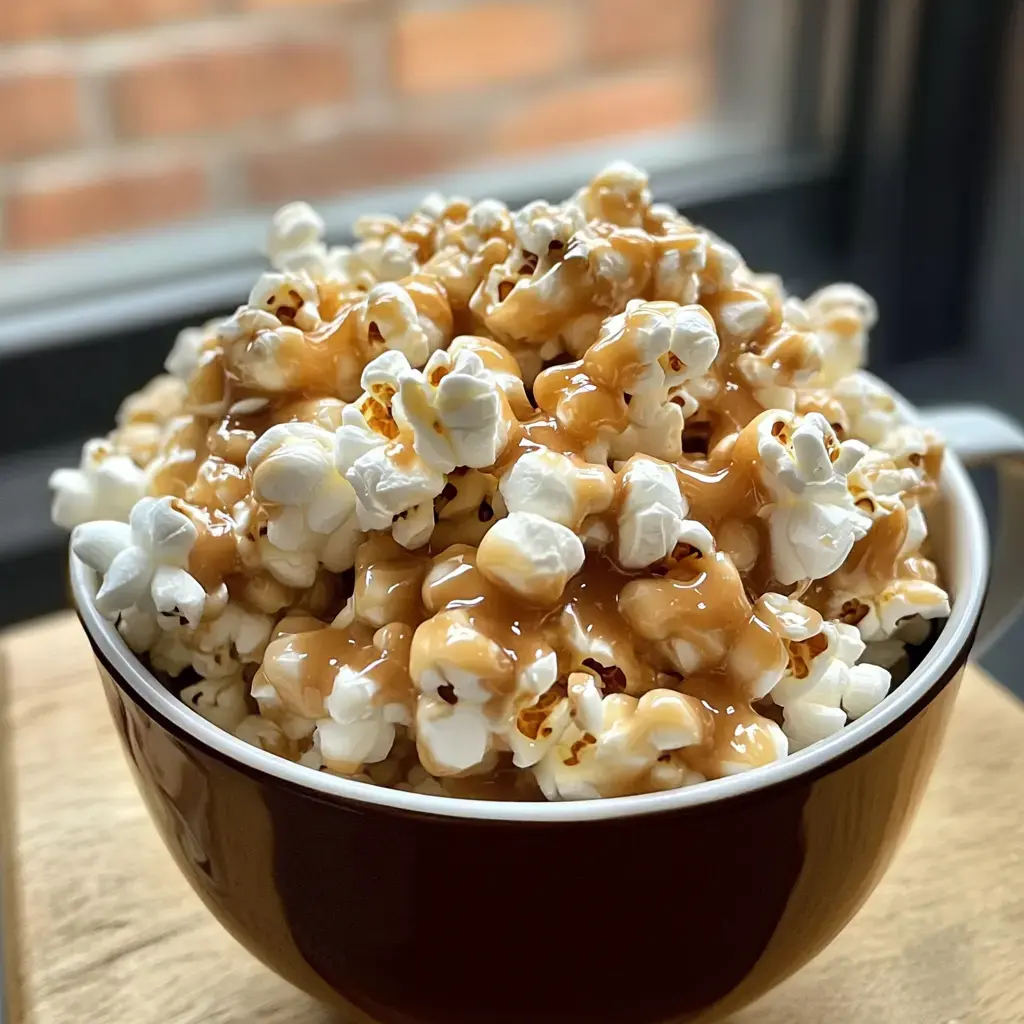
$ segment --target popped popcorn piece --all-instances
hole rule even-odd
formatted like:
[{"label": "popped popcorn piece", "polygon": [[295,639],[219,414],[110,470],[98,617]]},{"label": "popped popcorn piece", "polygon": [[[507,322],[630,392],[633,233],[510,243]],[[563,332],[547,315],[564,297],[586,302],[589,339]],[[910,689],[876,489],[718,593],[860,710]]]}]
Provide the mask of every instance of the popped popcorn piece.
[{"label": "popped popcorn piece", "polygon": [[578,532],[585,518],[605,512],[611,506],[615,492],[615,477],[607,467],[584,463],[548,449],[530,451],[520,458],[498,484],[509,512],[531,512]]},{"label": "popped popcorn piece", "polygon": [[849,432],[854,436],[873,446],[878,445],[901,424],[902,418],[892,396],[887,389],[861,372],[855,372],[839,379],[832,387],[832,393],[846,414]]},{"label": "popped popcorn piece", "polygon": [[915,619],[928,620],[948,617],[950,613],[949,595],[935,583],[925,579],[895,578],[879,589],[877,583],[871,582],[856,590],[844,590],[839,587],[831,593],[829,609],[831,613],[856,626],[863,641],[870,643],[891,638],[907,620]]},{"label": "popped popcorn piece", "polygon": [[419,456],[410,442],[399,439],[392,441],[373,431],[356,408],[349,406],[344,410],[342,426],[337,431],[335,441],[335,459],[337,467],[351,485],[357,498],[356,512],[359,525],[364,530],[390,529],[397,517],[426,502],[431,502],[445,487],[445,476]]},{"label": "popped popcorn piece", "polygon": [[172,498],[147,498],[139,500],[130,512],[129,523],[102,521],[80,524],[72,533],[72,550],[85,563],[102,575],[103,580],[95,599],[97,610],[110,619],[133,608],[155,618],[161,628],[168,629],[184,623],[193,628],[199,623],[205,602],[205,590],[186,570],[189,556],[199,532],[190,518],[176,508]]},{"label": "popped popcorn piece", "polygon": [[757,445],[765,485],[772,492],[773,502],[768,508],[773,573],[784,584],[823,578],[838,570],[849,554],[855,541],[867,533],[872,520],[855,505],[845,478],[866,452],[866,446],[854,440],[840,443],[828,422],[818,413],[799,418],[771,411],[756,421]]},{"label": "popped popcorn piece", "polygon": [[396,419],[411,432],[415,451],[434,469],[446,474],[459,466],[482,468],[493,464],[507,441],[510,421],[503,393],[476,353],[462,348],[453,359],[445,350],[432,354],[421,374],[411,370],[398,374],[399,391],[394,401]]},{"label": "popped popcorn piece", "polygon": [[318,213],[305,202],[294,202],[281,207],[273,216],[265,250],[272,265],[281,272],[296,268],[305,260],[315,256],[326,256],[323,241],[326,225]]},{"label": "popped popcorn piece", "polygon": [[204,718],[223,729],[233,733],[247,718],[249,713],[246,701],[246,686],[240,675],[214,679],[205,679],[183,688],[180,694],[181,700]]},{"label": "popped popcorn piece", "polygon": [[[261,662],[271,634],[273,620],[269,615],[251,611],[237,601],[229,601],[216,618],[204,619],[191,636],[190,664],[205,679],[227,678],[239,674],[245,665],[257,664]],[[211,603],[208,599],[205,612],[209,613]]]},{"label": "popped popcorn piece", "polygon": [[616,559],[624,568],[633,569],[649,566],[666,558],[681,544],[694,548],[706,555],[714,549],[714,541],[708,529],[698,522],[687,519],[688,505],[680,490],[674,470],[671,466],[646,457],[636,456],[627,463],[621,474],[621,495],[618,514],[618,543]]},{"label": "popped popcorn piece", "polygon": [[567,527],[530,512],[514,512],[495,523],[482,540],[478,549],[477,566],[485,577],[530,602],[546,605],[554,604],[561,595],[569,579],[579,571],[584,561],[584,548],[578,537]]},{"label": "popped popcorn piece", "polygon": [[763,342],[739,355],[736,361],[737,369],[749,385],[756,400],[767,409],[783,409],[793,412],[796,404],[797,390],[810,384],[821,368],[821,348],[816,335],[810,332],[795,330],[786,323],[767,336]]},{"label": "popped popcorn piece", "polygon": [[[587,799],[649,791],[660,787],[656,776],[651,778],[664,755],[701,744],[710,734],[709,714],[697,699],[672,690],[654,689],[639,699],[623,694],[612,694],[600,699],[595,687],[572,677],[578,688],[574,694],[577,720],[564,731],[558,743],[533,768],[544,795],[550,800]],[[697,780],[672,773],[669,788]]]},{"label": "popped popcorn piece", "polygon": [[296,574],[284,568],[294,556],[312,555],[303,561],[307,568],[297,574],[305,580],[311,562],[313,574],[320,560],[332,571],[341,571],[351,566],[360,531],[356,516],[356,496],[352,486],[337,470],[334,457],[335,440],[329,431],[310,423],[291,422],[270,427],[249,450],[245,460],[252,479],[253,497],[264,506],[268,515],[267,536],[261,539],[261,552],[266,567],[284,582],[293,585],[310,585],[292,582]]},{"label": "popped popcorn piece", "polygon": [[872,297],[854,284],[834,284],[818,290],[805,302],[810,323],[822,346],[822,366],[820,377],[822,383],[828,386],[853,373],[866,361],[868,333],[877,321],[877,308]]},{"label": "popped popcorn piece", "polygon": [[408,663],[410,630],[398,623],[380,628],[374,636],[373,644],[381,653],[385,665],[390,654],[392,662],[402,662],[401,677],[396,688],[394,679],[381,678],[381,663],[376,661],[360,671],[345,665],[338,666],[331,691],[323,701],[328,717],[317,720],[314,741],[323,765],[342,774],[356,774],[364,765],[382,762],[391,751],[396,735],[396,726],[409,726],[412,721],[411,707],[412,693],[404,668]]},{"label": "popped popcorn piece", "polygon": [[109,443],[94,438],[83,445],[80,463],[78,469],[58,469],[50,475],[49,486],[53,493],[51,517],[58,526],[70,530],[80,524],[96,520],[126,521],[133,506],[144,495],[146,488],[146,474],[131,458],[112,452]]},{"label": "popped popcorn piece", "polygon": [[494,698],[508,695],[515,686],[515,664],[510,655],[475,625],[464,610],[442,610],[418,628],[413,638],[410,659],[410,675],[418,691],[415,727],[420,760],[431,774],[443,776],[462,773],[483,766],[492,748],[492,737],[502,720],[490,717],[487,706]]},{"label": "popped popcorn piece", "polygon": [[248,296],[248,308],[264,310],[276,317],[283,324],[293,325],[304,331],[313,331],[322,325],[319,304],[319,296],[316,286],[311,278],[304,270],[283,272],[268,272],[261,275]]},{"label": "popped popcorn piece", "polygon": [[588,221],[607,221],[622,227],[642,227],[651,201],[647,173],[624,160],[616,160],[601,170],[588,185],[579,190],[573,197],[572,202],[581,209]]}]

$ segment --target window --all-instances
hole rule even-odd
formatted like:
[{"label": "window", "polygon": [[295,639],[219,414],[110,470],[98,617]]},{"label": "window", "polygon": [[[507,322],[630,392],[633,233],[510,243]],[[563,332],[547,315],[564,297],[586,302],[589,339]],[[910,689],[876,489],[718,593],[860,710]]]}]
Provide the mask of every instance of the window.
[{"label": "window", "polygon": [[651,170],[657,187],[692,199],[748,187],[789,170],[796,155],[821,157],[827,141],[828,102],[795,103],[804,9],[815,9],[813,47],[838,40],[826,63],[838,82],[850,2],[810,4],[789,0],[237,0],[93,0],[13,0],[0,10],[0,104],[7,122],[0,143],[0,268],[7,282],[0,308],[22,322],[0,329],[0,349],[67,340],[96,330],[97,300],[124,325],[236,302],[252,275],[269,208],[298,196],[316,201],[334,234],[342,235],[356,213],[374,208],[407,212],[427,188],[509,199],[565,195],[610,157],[625,156]]}]

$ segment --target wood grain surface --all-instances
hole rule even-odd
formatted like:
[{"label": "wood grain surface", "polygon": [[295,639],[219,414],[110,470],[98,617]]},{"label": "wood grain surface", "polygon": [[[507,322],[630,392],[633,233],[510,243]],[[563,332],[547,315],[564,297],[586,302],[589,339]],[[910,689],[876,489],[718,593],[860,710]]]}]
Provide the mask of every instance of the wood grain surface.
[{"label": "wood grain surface", "polygon": [[[19,949],[22,990],[8,997],[35,1024],[345,1024],[340,1018],[282,982],[248,955],[223,932],[183,881],[151,826],[118,747],[86,641],[75,619],[62,614],[0,636],[0,657],[6,661],[7,722],[0,737],[14,817],[15,902],[5,898],[7,949]],[[733,1024],[1006,1024],[1024,1021],[1024,705],[975,669],[964,682],[951,731],[919,816],[888,875],[851,925],[818,959],[764,999],[731,1019]],[[10,839],[10,811],[0,822]]]}]

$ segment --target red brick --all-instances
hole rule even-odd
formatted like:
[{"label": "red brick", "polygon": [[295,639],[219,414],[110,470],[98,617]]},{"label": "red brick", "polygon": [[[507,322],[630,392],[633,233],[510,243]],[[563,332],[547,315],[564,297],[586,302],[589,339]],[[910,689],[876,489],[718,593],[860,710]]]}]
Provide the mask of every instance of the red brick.
[{"label": "red brick", "polygon": [[140,174],[120,174],[47,191],[28,190],[8,196],[5,206],[5,241],[9,248],[35,248],[100,236],[183,219],[201,213],[206,201],[205,175],[198,166],[179,166],[162,171]]},{"label": "red brick", "polygon": [[713,0],[592,0],[587,18],[589,28],[588,51],[594,61],[603,63],[634,60],[660,56],[682,57],[694,54],[710,54],[715,28],[715,4]]},{"label": "red brick", "polygon": [[669,127],[696,119],[704,111],[710,84],[695,68],[688,71],[661,71],[600,80],[543,93],[537,99],[522,104],[497,123],[492,144],[495,151],[504,153],[543,150],[563,145]]},{"label": "red brick", "polygon": [[565,11],[553,2],[523,2],[508,0],[433,10],[414,10],[403,13],[396,25],[393,50],[394,74],[400,89],[411,94],[439,93],[534,77],[554,72],[566,64],[571,48],[571,32]]},{"label": "red brick", "polygon": [[204,13],[208,7],[207,0],[0,0],[0,41],[15,41],[58,36],[75,36],[93,34],[184,18]]},{"label": "red brick", "polygon": [[331,6],[351,5],[361,2],[361,0],[234,0],[235,6],[241,9],[255,10],[278,9],[290,7],[301,7],[318,6],[322,7]]},{"label": "red brick", "polygon": [[123,71],[112,84],[112,103],[119,132],[128,137],[149,137],[221,131],[250,121],[269,120],[295,110],[334,104],[346,98],[349,91],[349,72],[345,49],[340,43],[283,41],[277,45],[210,51],[179,56],[156,63],[149,63]]},{"label": "red brick", "polygon": [[251,199],[260,202],[275,202],[304,197],[333,196],[351,190],[407,181],[463,164],[466,158],[466,149],[454,137],[442,131],[412,130],[382,132],[360,131],[322,142],[295,147],[288,147],[252,156],[247,167],[247,181]]},{"label": "red brick", "polygon": [[68,76],[55,74],[0,78],[0,159],[10,160],[55,150],[75,144],[79,137],[78,113],[75,80]]}]

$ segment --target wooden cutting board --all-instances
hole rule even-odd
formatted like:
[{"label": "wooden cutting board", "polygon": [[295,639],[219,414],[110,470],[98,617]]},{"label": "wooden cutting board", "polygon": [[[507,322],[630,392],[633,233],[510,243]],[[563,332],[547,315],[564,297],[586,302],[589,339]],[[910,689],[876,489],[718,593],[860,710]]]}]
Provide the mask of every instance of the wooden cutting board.
[{"label": "wooden cutting board", "polygon": [[[270,973],[223,932],[180,876],[153,829],[118,748],[87,643],[75,619],[64,613],[0,635],[0,667],[6,666],[6,724],[0,719],[0,754],[8,807],[3,813],[4,939],[11,1018],[45,1024],[347,1024]],[[823,955],[762,1001],[731,1019],[736,1024],[996,1024],[1024,1021],[1024,705],[975,668],[963,685],[954,722],[921,812],[891,870],[855,920]]]}]

